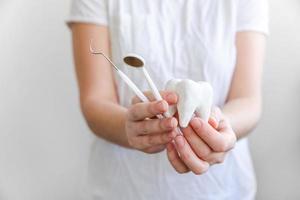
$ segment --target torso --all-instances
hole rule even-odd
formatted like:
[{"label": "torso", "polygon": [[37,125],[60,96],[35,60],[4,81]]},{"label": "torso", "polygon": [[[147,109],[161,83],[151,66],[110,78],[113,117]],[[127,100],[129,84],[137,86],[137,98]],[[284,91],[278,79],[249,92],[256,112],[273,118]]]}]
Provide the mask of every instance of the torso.
[{"label": "torso", "polygon": [[[111,40],[113,61],[143,90],[150,90],[140,71],[125,66],[122,61],[123,56],[131,52],[143,56],[147,63],[146,67],[159,89],[163,89],[166,82],[172,78],[187,78],[197,81],[203,80],[212,83],[215,95],[214,104],[221,106],[225,103],[235,65],[236,55],[235,44],[236,8],[237,0],[150,0],[108,0],[109,25]],[[235,149],[231,151],[223,164],[213,166],[206,174],[199,176],[191,174],[180,175],[175,172],[170,165],[164,152],[152,155],[147,155],[137,151],[125,149],[97,138],[92,151],[90,166],[90,180],[93,192],[104,199],[183,199],[252,199],[255,191],[255,180],[246,140],[239,141]],[[116,76],[120,103],[125,106],[129,105],[133,94],[124,82]]]}]

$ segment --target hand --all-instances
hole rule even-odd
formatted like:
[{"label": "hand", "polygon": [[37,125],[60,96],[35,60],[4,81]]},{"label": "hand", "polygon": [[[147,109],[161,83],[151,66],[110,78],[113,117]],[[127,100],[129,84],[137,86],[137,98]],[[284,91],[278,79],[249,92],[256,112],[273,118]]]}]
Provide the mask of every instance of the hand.
[{"label": "hand", "polygon": [[125,125],[125,129],[129,145],[133,148],[140,150],[147,153],[156,153],[161,151],[166,148],[166,144],[173,140],[177,134],[175,130],[177,126],[178,122],[175,117],[167,118],[160,119],[156,118],[156,115],[162,114],[168,110],[168,106],[177,103],[177,97],[176,93],[163,91],[161,94],[164,100],[160,101],[155,101],[151,92],[146,92],[144,93],[148,98],[151,102],[146,103],[142,102],[135,96],[132,101],[132,106],[128,110]]},{"label": "hand", "polygon": [[199,118],[193,118],[187,128],[182,129],[183,136],[177,136],[175,139],[175,143],[169,143],[167,147],[167,154],[170,162],[177,172],[181,173],[185,173],[191,171],[198,175],[202,174],[208,170],[209,166],[218,163],[222,163],[224,160],[227,152],[234,147],[237,139],[235,134],[231,127],[230,123],[222,113],[220,109],[216,108],[213,111],[208,124]]}]

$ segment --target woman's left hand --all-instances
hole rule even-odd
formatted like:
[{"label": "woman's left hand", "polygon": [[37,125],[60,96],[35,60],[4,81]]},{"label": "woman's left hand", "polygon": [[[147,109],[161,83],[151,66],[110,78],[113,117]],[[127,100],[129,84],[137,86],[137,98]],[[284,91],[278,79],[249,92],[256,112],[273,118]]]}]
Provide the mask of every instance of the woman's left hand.
[{"label": "woman's left hand", "polygon": [[198,175],[205,173],[211,165],[218,163],[222,163],[224,160],[227,152],[233,148],[237,140],[237,138],[229,122],[219,108],[215,108],[213,111],[208,123],[204,122],[204,121],[197,117],[193,118],[187,128],[182,129],[183,134],[176,137],[174,142],[167,145],[167,153],[169,161],[178,173],[185,173],[191,171]]}]

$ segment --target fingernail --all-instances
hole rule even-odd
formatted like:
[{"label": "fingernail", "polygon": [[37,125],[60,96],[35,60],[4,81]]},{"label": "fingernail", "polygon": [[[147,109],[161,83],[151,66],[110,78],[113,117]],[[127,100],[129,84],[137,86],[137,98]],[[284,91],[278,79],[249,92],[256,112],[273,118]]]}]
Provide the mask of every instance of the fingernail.
[{"label": "fingernail", "polygon": [[157,104],[157,105],[160,111],[161,110],[166,110],[168,105],[165,101],[159,101]]},{"label": "fingernail", "polygon": [[178,97],[173,93],[170,93],[166,96],[168,102],[169,101],[176,101],[174,100]]},{"label": "fingernail", "polygon": [[177,120],[174,118],[172,118],[170,122],[170,128],[176,127],[177,125]]},{"label": "fingernail", "polygon": [[167,151],[172,151],[173,147],[172,148],[172,144],[167,144]]},{"label": "fingernail", "polygon": [[195,128],[200,128],[202,126],[202,122],[201,119],[197,118],[193,118],[191,121],[191,125]]},{"label": "fingernail", "polygon": [[172,132],[168,134],[169,139],[174,139],[176,135],[176,132]]},{"label": "fingernail", "polygon": [[216,129],[218,126],[218,121],[213,117],[212,116],[209,120],[209,124],[214,128]]},{"label": "fingernail", "polygon": [[183,147],[184,145],[184,140],[182,136],[178,136],[175,138],[176,144],[178,147]]}]

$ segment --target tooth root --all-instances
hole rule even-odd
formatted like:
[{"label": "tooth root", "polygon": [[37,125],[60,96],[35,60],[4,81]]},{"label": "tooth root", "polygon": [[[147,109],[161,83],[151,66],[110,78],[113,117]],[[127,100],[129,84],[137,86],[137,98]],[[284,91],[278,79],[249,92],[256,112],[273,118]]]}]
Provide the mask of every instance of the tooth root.
[{"label": "tooth root", "polygon": [[197,106],[188,105],[188,106],[183,104],[182,106],[182,104],[178,104],[178,109],[179,121],[179,125],[184,128],[187,127],[194,114],[195,108]]},{"label": "tooth root", "polygon": [[180,96],[179,97],[178,105],[177,105],[179,117],[179,123],[181,127],[187,127],[190,121],[193,116],[195,110],[198,105],[195,104],[197,104],[193,97],[194,96],[196,95],[192,94],[195,92],[192,87],[196,85],[196,83],[191,81],[192,80],[182,80],[181,82],[177,84],[177,91]]},{"label": "tooth root", "polygon": [[167,112],[167,116],[171,116],[170,117],[174,116],[174,114],[175,114],[177,110],[176,105],[173,105],[169,106],[169,108]]},{"label": "tooth root", "polygon": [[210,107],[206,106],[199,106],[198,108],[197,106],[195,113],[197,117],[199,117],[205,121],[208,122],[209,117],[210,113]]}]

